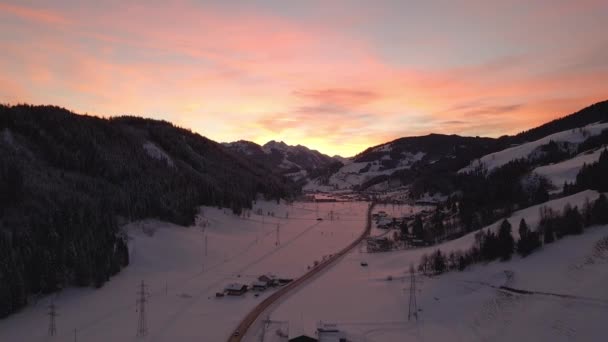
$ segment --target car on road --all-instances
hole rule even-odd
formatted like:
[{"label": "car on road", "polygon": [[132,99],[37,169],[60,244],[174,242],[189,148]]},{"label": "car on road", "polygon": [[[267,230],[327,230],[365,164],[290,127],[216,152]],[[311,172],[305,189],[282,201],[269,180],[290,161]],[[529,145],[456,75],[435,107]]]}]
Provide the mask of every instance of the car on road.
[{"label": "car on road", "polygon": [[240,333],[238,329],[233,333],[234,338],[235,337],[239,337],[240,335]]},{"label": "car on road", "polygon": [[323,218],[317,218],[317,221],[323,221]]},{"label": "car on road", "polygon": [[361,266],[366,267],[368,266],[368,263],[366,261],[362,261],[360,264]]}]

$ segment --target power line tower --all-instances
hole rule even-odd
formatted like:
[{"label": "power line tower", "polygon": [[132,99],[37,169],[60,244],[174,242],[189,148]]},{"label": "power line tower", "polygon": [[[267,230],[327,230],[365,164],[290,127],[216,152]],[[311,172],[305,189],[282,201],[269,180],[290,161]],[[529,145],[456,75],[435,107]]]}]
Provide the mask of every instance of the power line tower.
[{"label": "power line tower", "polygon": [[58,315],[56,311],[56,307],[54,303],[50,303],[52,304],[49,307],[49,314],[48,312],[49,318],[49,325],[48,332],[49,336],[55,336],[56,334],[56,318]]},{"label": "power line tower", "polygon": [[142,279],[139,289],[137,293],[138,297],[136,302],[137,304],[137,312],[139,312],[139,319],[137,333],[137,337],[143,337],[147,335],[147,324],[146,319],[145,304],[147,300],[147,295],[148,295],[144,281]]},{"label": "power line tower", "polygon": [[410,265],[410,280],[411,278],[409,291],[410,293],[409,297],[408,320],[409,321],[413,318],[415,318],[417,322],[418,318],[418,309],[416,299],[416,286],[415,271],[413,265]]}]

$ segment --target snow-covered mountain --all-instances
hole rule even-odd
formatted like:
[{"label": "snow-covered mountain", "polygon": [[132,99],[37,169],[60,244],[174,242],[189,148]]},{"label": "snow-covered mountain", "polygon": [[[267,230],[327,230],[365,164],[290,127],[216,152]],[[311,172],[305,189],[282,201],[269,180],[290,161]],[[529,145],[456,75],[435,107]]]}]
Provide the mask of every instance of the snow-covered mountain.
[{"label": "snow-covered mountain", "polygon": [[301,145],[292,146],[287,144],[282,141],[278,142],[273,140],[263,145],[259,145],[253,142],[241,140],[230,143],[224,143],[223,145],[233,152],[240,154],[261,163],[270,168],[296,181],[304,180],[310,175],[314,176],[326,168],[333,164],[342,163],[343,158],[338,156],[334,157],[327,156],[316,150],[313,150]]},{"label": "snow-covered mountain", "polygon": [[455,171],[467,164],[471,159],[482,155],[497,148],[497,139],[472,137],[463,137],[455,135],[447,135],[431,134],[426,136],[401,138],[387,143],[370,148],[350,159],[350,163],[347,163],[329,177],[314,179],[305,186],[304,190],[359,189],[366,189],[372,186],[391,187],[409,183],[418,173],[437,168],[446,168]]},{"label": "snow-covered mountain", "polygon": [[[336,168],[333,173],[311,179],[303,188],[309,191],[329,191],[339,189],[349,189],[362,190],[369,189],[384,190],[415,183],[419,185],[419,193],[436,190],[438,182],[449,182],[448,178],[459,172],[473,171],[480,166],[490,171],[515,159],[524,158],[532,161],[538,166],[564,161],[588,149],[580,149],[590,140],[604,141],[608,137],[608,133],[603,133],[608,127],[608,100],[594,104],[579,111],[515,135],[496,138],[464,137],[453,135],[430,134],[425,136],[402,138],[370,148],[350,159],[340,168]],[[572,179],[572,173],[580,169],[581,163],[576,170],[570,169],[567,179]],[[591,144],[596,149],[600,146],[597,142]],[[542,174],[547,169],[541,169],[538,174]],[[572,167],[571,162],[563,167]],[[580,157],[579,161],[590,159]]]},{"label": "snow-covered mountain", "polygon": [[542,158],[546,153],[546,146],[551,143],[554,143],[556,147],[564,152],[569,153],[575,152],[579,144],[591,137],[596,136],[601,134],[603,130],[608,129],[608,123],[598,123],[571,129],[549,135],[537,140],[508,148],[494,153],[489,154],[475,160],[466,167],[458,172],[464,172],[471,171],[478,167],[483,167],[490,171],[511,161],[517,159],[525,159],[534,160]]}]

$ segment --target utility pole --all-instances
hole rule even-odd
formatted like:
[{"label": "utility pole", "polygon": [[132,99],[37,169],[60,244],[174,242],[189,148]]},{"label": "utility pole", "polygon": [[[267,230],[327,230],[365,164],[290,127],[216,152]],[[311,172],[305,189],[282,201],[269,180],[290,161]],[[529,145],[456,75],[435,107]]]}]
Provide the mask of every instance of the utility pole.
[{"label": "utility pole", "polygon": [[137,333],[137,337],[142,337],[146,336],[147,332],[146,316],[145,311],[145,304],[147,300],[147,296],[148,294],[146,290],[146,285],[142,279],[138,293],[137,306],[137,310],[139,313],[139,319]]},{"label": "utility pole", "polygon": [[50,303],[52,304],[49,307],[49,314],[48,312],[49,318],[49,325],[48,332],[49,336],[55,336],[56,334],[56,319],[55,319],[58,315],[56,311],[56,307],[54,303]]},{"label": "utility pole", "polygon": [[276,231],[276,240],[275,244],[276,246],[280,245],[280,224],[277,224]]},{"label": "utility pole", "polygon": [[263,321],[263,328],[260,342],[264,342],[266,330],[268,325],[270,324],[270,319],[268,315],[266,319],[266,320]]},{"label": "utility pole", "polygon": [[204,248],[205,247],[204,251],[205,253],[205,257],[207,257],[208,253],[208,238],[207,234],[205,234],[205,238],[204,242],[205,244]]},{"label": "utility pole", "polygon": [[415,273],[413,265],[410,265],[410,280],[411,278],[410,287],[409,305],[408,312],[408,321],[414,318],[418,321],[418,310],[416,300],[416,286]]}]

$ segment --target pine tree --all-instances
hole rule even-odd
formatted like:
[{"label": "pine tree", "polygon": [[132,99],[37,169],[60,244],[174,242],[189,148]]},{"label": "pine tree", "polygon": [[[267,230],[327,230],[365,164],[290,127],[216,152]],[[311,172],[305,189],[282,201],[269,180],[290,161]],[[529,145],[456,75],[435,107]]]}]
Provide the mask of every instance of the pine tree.
[{"label": "pine tree", "polygon": [[520,222],[519,228],[518,232],[520,237],[518,242],[517,243],[517,253],[523,256],[528,255],[529,251],[528,239],[530,231],[528,226],[524,219],[522,218]]},{"label": "pine tree", "polygon": [[514,240],[511,233],[512,231],[512,227],[508,220],[505,219],[501,224],[498,235],[498,240],[499,256],[501,260],[505,261],[510,259],[514,249]]},{"label": "pine tree", "polygon": [[417,215],[414,220],[412,230],[413,233],[417,239],[422,239],[424,236],[424,231],[422,219],[420,215]]},{"label": "pine tree", "polygon": [[600,196],[592,203],[590,218],[591,224],[608,224],[608,200],[604,194],[600,194]]}]

